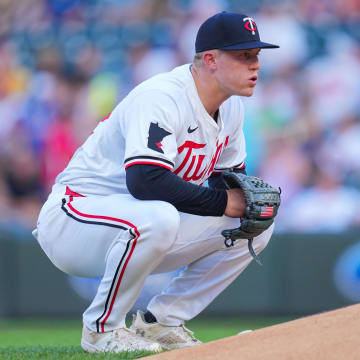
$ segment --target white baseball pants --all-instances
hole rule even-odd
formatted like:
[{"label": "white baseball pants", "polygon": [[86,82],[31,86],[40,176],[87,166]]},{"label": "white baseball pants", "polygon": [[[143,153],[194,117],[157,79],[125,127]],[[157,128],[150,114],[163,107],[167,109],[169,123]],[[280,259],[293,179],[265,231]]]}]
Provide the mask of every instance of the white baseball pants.
[{"label": "white baseball pants", "polygon": [[[102,332],[125,326],[125,316],[135,302],[148,275],[152,273],[167,272],[186,267],[170,284],[163,292],[151,300],[148,307],[160,323],[176,326],[196,316],[240,274],[252,260],[245,240],[238,240],[232,248],[225,248],[221,230],[238,227],[240,220],[225,216],[219,217],[206,217],[180,213],[171,204],[161,201],[140,201],[127,194],[82,197],[61,185],[56,185],[40,213],[37,228],[34,232],[42,248],[52,262],[61,270],[69,274],[86,277],[102,276],[96,296],[83,315],[83,320],[86,326],[93,331]],[[267,244],[273,231],[272,227],[254,239],[253,245],[256,253],[262,251]]]}]

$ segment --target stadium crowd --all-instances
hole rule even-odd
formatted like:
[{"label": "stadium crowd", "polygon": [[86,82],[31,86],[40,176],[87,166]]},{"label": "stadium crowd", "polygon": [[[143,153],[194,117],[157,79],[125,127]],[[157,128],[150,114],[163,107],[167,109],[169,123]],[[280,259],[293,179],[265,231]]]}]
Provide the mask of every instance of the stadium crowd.
[{"label": "stadium crowd", "polygon": [[244,99],[246,113],[247,163],[248,173],[261,176],[272,184],[281,186],[283,201],[277,222],[277,232],[341,232],[360,227],[360,132],[360,2],[356,0],[255,0],[246,2],[233,0],[24,0],[20,1],[0,0],[0,214],[0,227],[17,232],[27,232],[34,227],[40,208],[56,176],[65,166],[75,150],[87,137],[93,129],[136,84],[157,73],[167,71],[182,63],[191,62],[194,52],[194,40],[199,24],[216,12],[224,10],[241,12],[253,16],[258,25],[262,40],[281,45],[280,50],[262,51],[260,79],[253,97]]}]

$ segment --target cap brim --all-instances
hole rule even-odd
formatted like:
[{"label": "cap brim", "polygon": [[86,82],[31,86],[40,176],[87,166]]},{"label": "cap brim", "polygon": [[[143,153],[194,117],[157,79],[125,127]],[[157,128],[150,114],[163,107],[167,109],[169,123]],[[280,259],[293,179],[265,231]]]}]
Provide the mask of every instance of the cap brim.
[{"label": "cap brim", "polygon": [[246,42],[223,47],[219,48],[221,50],[242,50],[258,48],[279,48],[279,46],[277,45],[272,44],[259,41],[249,41],[251,42]]}]

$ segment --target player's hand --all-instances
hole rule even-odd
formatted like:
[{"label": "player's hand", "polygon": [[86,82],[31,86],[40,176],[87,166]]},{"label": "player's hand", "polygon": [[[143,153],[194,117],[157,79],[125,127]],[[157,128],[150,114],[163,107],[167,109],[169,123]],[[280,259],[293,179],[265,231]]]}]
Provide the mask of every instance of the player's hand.
[{"label": "player's hand", "polygon": [[246,203],[242,190],[238,188],[236,188],[227,190],[226,189],[228,198],[227,205],[225,211],[225,215],[229,216],[230,217],[238,218],[243,217],[245,213]]},{"label": "player's hand", "polygon": [[[245,209],[245,216],[241,216],[241,222],[239,228],[223,230],[222,233],[225,238],[233,240],[240,239],[250,239],[259,235],[269,228],[273,223],[281,201],[280,196],[281,190],[273,187],[259,177],[249,176],[237,172],[229,171],[222,172],[222,177],[227,188],[231,190],[241,189],[243,196],[240,201],[239,208]],[[235,213],[229,211],[230,216]],[[230,200],[234,199],[231,196]]]}]

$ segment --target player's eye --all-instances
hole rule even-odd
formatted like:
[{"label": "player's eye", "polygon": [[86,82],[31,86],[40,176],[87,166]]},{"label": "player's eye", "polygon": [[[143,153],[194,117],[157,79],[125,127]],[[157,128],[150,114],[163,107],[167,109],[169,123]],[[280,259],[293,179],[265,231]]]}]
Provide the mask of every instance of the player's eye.
[{"label": "player's eye", "polygon": [[242,59],[249,60],[250,60],[254,59],[258,57],[259,53],[255,53],[248,52],[241,54],[243,55]]},{"label": "player's eye", "polygon": [[251,56],[251,54],[247,52],[243,53],[238,57],[241,59],[249,60]]}]

